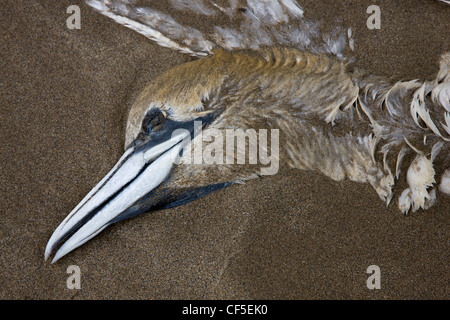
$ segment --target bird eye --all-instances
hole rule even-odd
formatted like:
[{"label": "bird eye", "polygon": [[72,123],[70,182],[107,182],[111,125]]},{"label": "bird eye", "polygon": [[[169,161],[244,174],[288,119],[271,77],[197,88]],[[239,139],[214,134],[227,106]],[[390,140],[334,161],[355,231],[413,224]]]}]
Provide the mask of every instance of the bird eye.
[{"label": "bird eye", "polygon": [[166,118],[161,110],[154,108],[153,107],[146,115],[142,123],[142,129],[146,134],[150,134],[151,132],[155,132],[160,131],[163,127],[166,120]]}]

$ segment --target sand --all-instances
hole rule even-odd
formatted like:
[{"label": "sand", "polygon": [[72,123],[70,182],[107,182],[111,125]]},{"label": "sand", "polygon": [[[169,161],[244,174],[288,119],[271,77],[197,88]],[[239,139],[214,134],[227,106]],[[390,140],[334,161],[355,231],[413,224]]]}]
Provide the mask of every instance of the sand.
[{"label": "sand", "polygon": [[[295,170],[282,166],[277,175],[234,186],[178,208],[145,214],[112,226],[91,241],[52,265],[43,259],[45,245],[58,224],[115,163],[122,153],[127,110],[140,90],[160,73],[191,58],[164,48],[98,14],[79,1],[10,1],[0,3],[1,43],[1,102],[0,299],[449,299],[448,239],[450,198],[440,195],[437,204],[429,210],[403,216],[396,207],[396,200],[387,208],[369,185],[347,182],[337,183],[317,173]],[[366,8],[374,1],[301,1],[307,16],[331,26],[338,21],[354,30],[357,65],[372,73],[400,79],[434,79],[440,54],[450,50],[450,8],[434,1],[375,1],[381,7],[382,25],[381,30],[368,30]],[[66,7],[78,3],[82,16],[81,30],[68,30]],[[366,270],[372,264],[381,268],[381,290],[368,290]],[[81,290],[69,290],[66,284],[70,264],[81,268]]]}]

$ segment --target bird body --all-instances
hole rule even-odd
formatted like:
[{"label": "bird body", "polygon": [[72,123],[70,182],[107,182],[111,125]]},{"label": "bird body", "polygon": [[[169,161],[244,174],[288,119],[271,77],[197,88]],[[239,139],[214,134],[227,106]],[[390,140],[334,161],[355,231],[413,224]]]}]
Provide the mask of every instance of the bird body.
[{"label": "bird body", "polygon": [[[391,203],[395,181],[406,175],[408,186],[399,197],[398,206],[404,212],[427,208],[435,202],[437,189],[449,195],[450,125],[450,54],[443,54],[439,72],[434,81],[409,81],[393,83],[385,79],[353,69],[349,61],[342,58],[340,46],[342,36],[321,46],[304,47],[307,41],[300,41],[296,47],[286,45],[286,33],[269,28],[279,43],[269,43],[270,37],[262,31],[252,45],[246,39],[233,37],[237,33],[216,27],[215,44],[205,36],[180,25],[154,10],[135,7],[133,1],[98,1],[88,0],[89,4],[104,14],[160,43],[202,58],[175,67],[161,75],[144,89],[130,109],[126,128],[125,153],[111,171],[81,202],[55,231],[46,248],[46,259],[67,235],[74,234],[57,252],[54,261],[90,239],[112,223],[149,211],[168,208],[188,202],[230,185],[261,176],[267,161],[239,163],[240,153],[253,150],[268,153],[267,136],[262,140],[252,139],[250,134],[243,136],[244,150],[229,150],[222,138],[233,130],[263,133],[276,130],[276,135],[271,135],[271,160],[300,169],[316,170],[337,181],[347,178],[354,181],[370,183],[384,202]],[[262,22],[279,29],[292,18],[300,19],[304,13],[293,0],[281,0],[268,3],[247,1],[244,26],[259,28]],[[179,157],[200,144],[200,152],[210,151],[214,136],[214,161],[178,162]],[[239,9],[235,1],[230,1],[230,7],[220,7],[212,2],[219,11],[229,15]],[[193,1],[204,16],[212,14],[202,1]],[[299,28],[311,39],[315,35],[304,21]],[[191,35],[190,41],[179,43],[180,33]],[[166,24],[155,24],[164,17]],[[179,5],[190,6],[185,2],[175,2]],[[199,125],[203,135],[197,134]],[[225,152],[219,152],[221,144]],[[433,186],[440,182],[439,189]]]},{"label": "bird body", "polygon": [[[221,112],[207,129],[266,128],[278,128],[283,134],[284,143],[280,151],[281,157],[292,167],[319,171],[331,178],[338,181],[348,178],[354,181],[371,183],[384,201],[391,200],[394,181],[393,170],[399,171],[403,154],[411,142],[423,144],[421,148],[431,154],[431,147],[444,140],[430,136],[427,144],[421,143],[426,132],[413,122],[407,101],[411,100],[414,92],[421,84],[414,82],[391,84],[379,78],[370,79],[365,83],[346,71],[346,63],[332,57],[286,48],[273,48],[255,52],[231,53],[219,50],[212,56],[178,66],[163,74],[145,89],[137,99],[130,111],[127,129],[126,146],[136,139],[147,111],[153,108],[160,108],[171,118],[184,121],[194,119],[215,112]],[[188,187],[240,180],[246,180],[257,176],[259,167],[249,168],[200,164],[190,165],[178,167],[180,178],[171,180],[171,187]],[[390,167],[387,162],[390,152],[396,162]],[[374,159],[381,149],[386,159]],[[374,87],[378,91],[368,93]],[[395,112],[396,116],[392,117],[389,112]]]}]

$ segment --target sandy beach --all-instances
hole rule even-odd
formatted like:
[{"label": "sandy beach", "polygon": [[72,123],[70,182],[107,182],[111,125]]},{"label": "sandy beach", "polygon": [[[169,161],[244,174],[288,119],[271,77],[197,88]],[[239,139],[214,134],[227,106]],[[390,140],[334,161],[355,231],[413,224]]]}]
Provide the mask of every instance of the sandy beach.
[{"label": "sandy beach", "polygon": [[[180,207],[145,214],[110,227],[95,238],[54,264],[44,261],[44,249],[51,234],[63,219],[113,166],[122,154],[127,113],[134,99],[149,81],[170,68],[194,58],[158,46],[144,37],[95,12],[81,0],[45,1],[6,0],[0,3],[1,43],[0,117],[1,121],[0,178],[0,299],[449,299],[448,253],[450,197],[439,194],[437,204],[430,209],[405,216],[397,209],[398,188],[394,201],[387,208],[371,186],[348,181],[336,182],[316,172],[295,170],[282,163],[278,174],[227,188]],[[395,80],[433,80],[439,68],[439,56],[450,49],[450,7],[435,1],[389,0],[299,1],[307,18],[321,22],[325,29],[339,23],[354,30],[356,66],[374,74],[391,77]],[[368,30],[366,7],[376,3],[381,9],[381,30]],[[66,28],[67,6],[76,4],[81,8],[81,30]],[[368,290],[366,268],[375,264],[381,269],[381,290]],[[81,268],[81,290],[67,289],[67,269],[71,264]],[[183,13],[170,9],[171,15],[177,19]]]}]

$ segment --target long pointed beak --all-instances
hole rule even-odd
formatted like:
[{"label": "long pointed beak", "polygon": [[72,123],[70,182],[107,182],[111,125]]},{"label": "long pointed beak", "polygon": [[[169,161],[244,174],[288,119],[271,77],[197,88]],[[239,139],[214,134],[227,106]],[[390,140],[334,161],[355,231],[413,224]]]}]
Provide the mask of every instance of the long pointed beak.
[{"label": "long pointed beak", "polygon": [[89,193],[73,210],[58,227],[50,238],[45,250],[45,259],[47,260],[56,247],[69,237],[56,253],[52,262],[53,263],[71,251],[80,246],[95,236],[112,223],[120,220],[119,216],[140,199],[160,185],[169,175],[170,171],[184,144],[184,139],[191,134],[188,130],[180,130],[179,134],[174,135],[158,144],[150,144],[138,147],[134,145],[128,149],[113,168]]}]

